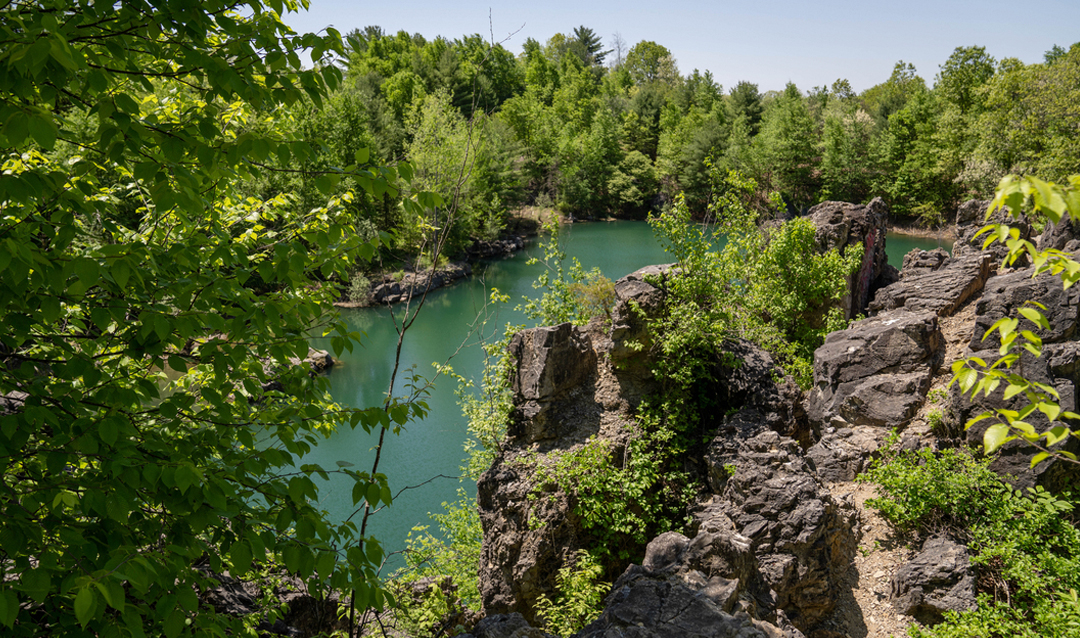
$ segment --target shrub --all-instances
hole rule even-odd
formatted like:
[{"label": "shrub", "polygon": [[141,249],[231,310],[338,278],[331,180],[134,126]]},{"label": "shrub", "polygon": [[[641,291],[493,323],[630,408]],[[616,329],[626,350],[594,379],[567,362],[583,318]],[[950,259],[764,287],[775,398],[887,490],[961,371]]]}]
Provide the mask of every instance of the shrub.
[{"label": "shrub", "polygon": [[878,483],[881,496],[867,502],[900,530],[921,535],[945,532],[968,543],[981,588],[976,609],[960,613],[946,612],[944,622],[932,628],[913,627],[909,634],[920,638],[1080,636],[1080,605],[1076,593],[1080,586],[1080,534],[1072,518],[1076,497],[1070,493],[1054,495],[1039,487],[1022,492],[1013,490],[988,468],[989,459],[976,459],[965,449],[895,453],[887,446],[885,456],[863,478]]},{"label": "shrub", "polygon": [[598,581],[602,574],[602,569],[598,561],[587,552],[579,551],[575,556],[573,564],[560,568],[556,576],[558,594],[554,602],[542,593],[537,602],[538,615],[544,619],[547,630],[561,636],[570,636],[598,617],[601,611],[600,606],[610,587],[610,583]]},{"label": "shrub", "polygon": [[368,304],[371,292],[371,281],[363,274],[357,271],[349,281],[348,298],[350,302],[360,304]]}]

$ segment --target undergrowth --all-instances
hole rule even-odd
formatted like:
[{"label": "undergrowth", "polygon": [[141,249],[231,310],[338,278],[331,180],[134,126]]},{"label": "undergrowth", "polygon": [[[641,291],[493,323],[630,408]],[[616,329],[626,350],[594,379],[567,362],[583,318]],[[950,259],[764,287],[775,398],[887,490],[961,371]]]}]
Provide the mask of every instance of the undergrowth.
[{"label": "undergrowth", "polygon": [[908,634],[918,638],[1080,637],[1080,603],[1076,594],[1080,587],[1080,537],[1075,516],[1076,495],[1070,491],[1055,495],[1039,487],[1022,491],[1012,489],[987,467],[991,459],[974,457],[967,449],[927,450],[899,452],[887,445],[884,456],[860,479],[878,484],[879,497],[868,502],[902,534],[913,540],[943,533],[968,545],[979,583],[978,608],[963,612],[946,612],[944,622],[930,628],[912,627]]}]

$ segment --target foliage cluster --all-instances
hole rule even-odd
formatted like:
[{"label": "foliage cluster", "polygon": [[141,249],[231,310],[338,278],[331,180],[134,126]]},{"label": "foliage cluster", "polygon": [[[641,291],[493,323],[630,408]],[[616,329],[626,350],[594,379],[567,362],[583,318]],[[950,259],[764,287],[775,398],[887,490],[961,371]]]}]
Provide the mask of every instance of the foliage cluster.
[{"label": "foliage cluster", "polygon": [[685,523],[686,508],[700,487],[693,477],[681,468],[681,460],[691,441],[673,429],[664,427],[650,416],[650,408],[641,408],[636,425],[632,426],[624,449],[602,439],[592,438],[571,450],[550,452],[545,460],[527,459],[537,464],[533,489],[528,498],[533,501],[553,497],[556,490],[569,496],[571,507],[592,537],[590,553],[609,569],[621,568],[629,561],[638,559],[648,541],[663,532],[682,528]]},{"label": "foliage cluster", "polygon": [[[685,389],[712,377],[717,355],[730,340],[747,339],[774,353],[783,367],[804,387],[809,384],[812,366],[812,353],[826,333],[843,326],[846,320],[838,304],[846,290],[846,279],[862,261],[861,246],[848,247],[843,255],[834,250],[821,254],[815,248],[813,223],[801,217],[784,223],[765,223],[745,203],[756,188],[755,182],[732,171],[725,175],[712,168],[715,195],[711,207],[718,223],[713,227],[694,225],[684,199],[679,197],[672,208],[652,220],[655,228],[667,251],[675,257],[681,274],[665,282],[668,297],[667,312],[651,328],[659,338],[658,375]],[[723,240],[723,246],[714,250],[713,241]]]},{"label": "foliage cluster", "polygon": [[575,555],[573,563],[560,568],[556,576],[557,597],[554,602],[545,595],[541,595],[537,602],[537,611],[539,616],[544,619],[547,630],[557,635],[570,636],[598,617],[601,604],[611,585],[600,580],[603,569],[597,560],[584,551],[580,551]]},{"label": "foliage cluster", "polygon": [[1072,636],[1080,629],[1080,605],[1075,594],[1080,587],[1080,535],[1074,515],[1077,498],[1071,493],[1055,495],[1038,488],[1015,492],[987,467],[990,459],[976,459],[965,449],[929,450],[899,452],[886,447],[884,456],[861,478],[878,484],[880,496],[867,503],[880,510],[884,517],[903,532],[924,536],[945,533],[968,544],[978,576],[979,590],[978,609],[960,613],[946,612],[944,622],[931,628],[913,628],[910,635],[922,638]]},{"label": "foliage cluster", "polygon": [[[343,74],[323,58],[344,46],[338,33],[296,35],[279,17],[301,3],[276,0],[233,3],[51,0],[7,3],[0,12],[0,326],[0,623],[6,635],[180,636],[243,633],[246,620],[218,615],[199,602],[221,572],[252,578],[274,566],[301,577],[316,597],[331,589],[347,592],[358,607],[383,606],[385,598],[376,576],[384,555],[378,541],[365,535],[370,511],[393,500],[385,475],[341,465],[328,469],[304,462],[305,455],[337,427],[358,427],[382,435],[425,413],[421,390],[368,409],[338,407],[304,364],[310,336],[329,336],[337,354],[360,338],[328,310],[356,264],[369,261],[389,238],[360,229],[352,205],[386,196],[413,212],[420,204],[404,191],[412,170],[370,162],[362,147],[332,167],[279,169],[303,173],[321,194],[300,211],[291,192],[255,199],[247,185],[264,177],[267,162],[304,161],[317,153],[288,121],[290,109],[323,105]],[[320,487],[331,471],[353,479],[352,503],[362,515],[355,521],[331,521],[317,506]],[[318,68],[302,69],[301,51],[311,50]]]},{"label": "foliage cluster", "polygon": [[[567,214],[637,216],[671,202],[681,191],[695,217],[705,216],[709,198],[706,158],[713,157],[717,166],[752,176],[759,186],[757,202],[764,209],[767,192],[780,192],[788,208],[799,209],[830,198],[862,203],[879,194],[902,216],[947,211],[967,197],[986,195],[1006,172],[1037,172],[1059,180],[1077,167],[1080,149],[1070,132],[1079,115],[1076,110],[1080,47],[1055,48],[1043,63],[1026,65],[1014,59],[996,61],[980,46],[958,47],[940,66],[932,88],[910,63],[898,62],[889,79],[857,95],[845,79],[803,92],[792,84],[777,92],[762,93],[754,83],[743,81],[725,91],[707,70],[682,74],[667,47],[652,41],[638,42],[623,55],[607,56],[593,30],[583,26],[568,34],[555,34],[545,44],[528,38],[518,56],[478,35],[430,40],[403,32],[387,34],[372,26],[349,37],[346,92],[362,94],[364,106],[357,138],[371,137],[381,159],[407,155],[421,170],[441,163],[464,148],[471,148],[479,173],[453,224],[463,223],[458,237],[477,232],[479,220],[500,221],[500,208],[527,202],[552,202]],[[445,149],[419,149],[414,140],[427,136],[434,126],[448,135]],[[435,120],[425,115],[436,97],[445,113],[456,110],[456,118]],[[409,237],[418,221],[390,217],[385,219]],[[462,130],[487,131],[463,146]]]},{"label": "foliage cluster", "polygon": [[543,291],[539,298],[526,298],[520,307],[528,318],[537,321],[539,325],[556,325],[567,322],[583,326],[593,317],[603,314],[610,320],[610,314],[615,300],[614,283],[596,267],[586,272],[575,256],[568,273],[564,265],[566,256],[559,243],[559,227],[556,219],[544,224],[542,231],[548,236],[538,243],[544,257],[533,257],[526,264],[533,265],[542,264],[544,268],[533,283],[533,289]]}]

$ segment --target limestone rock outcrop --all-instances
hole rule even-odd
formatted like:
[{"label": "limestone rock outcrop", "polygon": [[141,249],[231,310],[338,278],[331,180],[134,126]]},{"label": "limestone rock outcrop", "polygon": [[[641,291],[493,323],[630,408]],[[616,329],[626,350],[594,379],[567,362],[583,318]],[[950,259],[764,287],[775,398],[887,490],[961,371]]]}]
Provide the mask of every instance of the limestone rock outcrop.
[{"label": "limestone rock outcrop", "polygon": [[[998,359],[1000,342],[996,333],[983,339],[986,330],[1003,316],[1019,317],[1017,311],[1028,299],[1045,306],[1041,311],[1050,324],[1049,329],[1042,329],[1022,317],[1020,329],[1030,329],[1043,340],[1044,355],[1037,358],[1025,351],[1019,351],[1020,358],[1012,367],[1030,380],[1053,386],[1060,395],[1059,403],[1063,410],[1076,412],[1077,355],[1080,350],[1074,343],[1080,318],[1080,292],[1073,288],[1065,290],[1057,277],[1047,274],[1032,278],[1033,268],[1028,268],[991,277],[975,307],[976,317],[965,355],[981,357],[990,365]],[[1030,460],[1036,449],[1018,440],[1007,443],[989,467],[1021,487],[1039,485],[1055,491],[1075,481],[1079,474],[1072,464],[1051,459],[1030,469]],[[1006,401],[1003,384],[989,396],[979,395],[974,402],[961,395],[955,385],[951,392],[951,410],[960,424],[986,410],[1022,408],[1028,402],[1022,394]],[[964,433],[970,444],[981,444],[983,436],[991,421],[987,420],[976,424]],[[1038,432],[1052,427],[1041,412],[1035,412],[1026,419]],[[1065,443],[1067,451],[1080,452],[1080,446],[1071,436]]]},{"label": "limestone rock outcrop", "polygon": [[889,274],[885,243],[888,224],[888,205],[880,198],[876,198],[869,203],[862,205],[830,201],[814,205],[807,214],[816,227],[815,240],[818,249],[823,252],[834,248],[840,250],[860,242],[864,249],[864,257],[858,271],[849,278],[848,295],[844,302],[846,317],[851,318],[864,312],[875,291],[885,283],[881,279]]},{"label": "limestone rock outcrop", "polygon": [[782,614],[777,618],[769,592],[758,571],[750,540],[730,530],[700,531],[693,540],[672,531],[659,536],[649,544],[642,565],[632,565],[619,578],[604,603],[604,611],[599,618],[577,634],[575,638],[607,638],[613,636],[631,636],[638,638],[802,638],[802,633],[788,624]]},{"label": "limestone rock outcrop", "polygon": [[628,343],[648,341],[645,318],[662,307],[663,291],[645,279],[663,280],[665,269],[651,266],[616,282],[617,301],[610,330],[601,320],[580,328],[569,324],[525,330],[514,337],[509,347],[515,365],[510,377],[514,403],[503,452],[477,482],[477,498],[484,535],[480,565],[480,586],[485,614],[521,613],[527,622],[535,620],[535,602],[541,594],[553,595],[557,570],[592,541],[567,495],[557,490],[535,499],[537,454],[571,449],[599,436],[618,449],[628,437],[625,426],[640,399],[655,386],[648,362]]},{"label": "limestone rock outcrop", "polygon": [[901,275],[909,275],[917,271],[935,271],[945,265],[951,258],[949,252],[942,248],[939,248],[931,250],[915,249],[905,255],[902,262]]},{"label": "limestone rock outcrop", "polygon": [[468,276],[473,272],[469,263],[461,262],[447,265],[432,272],[425,270],[404,273],[398,281],[388,275],[384,280],[373,287],[370,294],[370,302],[376,305],[393,304],[407,301],[413,297],[444,286],[455,280]]},{"label": "limestone rock outcrop", "polygon": [[[998,209],[988,221],[985,216],[991,202],[987,200],[970,200],[958,206],[955,232],[957,237],[952,250],[952,256],[957,257],[983,253],[982,246],[986,236],[974,237],[988,223],[1005,223],[1018,230],[1020,239],[1033,240],[1030,224],[1025,218],[1015,219],[1005,210]],[[987,249],[995,265],[1000,264],[1008,251],[1007,247],[1000,242],[996,242]]]},{"label": "limestone rock outcrop", "polygon": [[729,447],[728,434],[722,434],[710,444],[709,462],[735,468],[722,491],[695,516],[699,532],[720,532],[730,525],[740,535],[748,539],[763,578],[774,595],[776,609],[783,610],[797,628],[806,630],[823,620],[835,607],[843,578],[854,556],[857,543],[855,510],[850,504],[838,502],[829,494],[820,477],[795,441],[770,430],[762,430],[756,435],[740,442],[741,449],[734,459],[712,453],[714,447]]},{"label": "limestone rock outcrop", "polygon": [[976,608],[975,575],[966,547],[943,537],[932,537],[925,542],[920,553],[899,568],[891,580],[891,597],[893,605],[900,613],[914,617],[927,624],[941,622],[945,611],[964,611]]},{"label": "limestone rock outcrop", "polygon": [[869,425],[886,428],[898,428],[907,423],[924,400],[933,373],[941,363],[943,344],[936,313],[928,311],[918,312],[895,311],[856,322],[845,330],[831,333],[814,354],[814,385],[809,394],[806,408],[812,424],[823,427],[838,421],[840,425]]},{"label": "limestone rock outcrop", "polygon": [[906,264],[899,281],[879,290],[869,306],[869,310],[876,314],[899,308],[911,311],[933,311],[939,316],[950,316],[965,302],[983,288],[991,273],[991,257],[985,254],[976,254],[954,259],[940,259],[942,251],[919,251],[923,255],[918,255],[909,262],[905,257]]}]

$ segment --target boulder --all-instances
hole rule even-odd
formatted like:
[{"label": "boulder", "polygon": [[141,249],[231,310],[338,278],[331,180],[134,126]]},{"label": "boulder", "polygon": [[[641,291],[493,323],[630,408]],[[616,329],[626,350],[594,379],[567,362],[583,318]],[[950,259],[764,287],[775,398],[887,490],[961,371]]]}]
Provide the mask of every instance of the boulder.
[{"label": "boulder", "polygon": [[868,204],[862,205],[828,201],[812,207],[807,213],[816,227],[815,240],[818,250],[824,252],[834,248],[840,250],[860,242],[864,250],[863,260],[858,271],[849,278],[848,294],[844,302],[846,317],[851,318],[864,312],[874,292],[874,283],[879,281],[888,263],[885,248],[885,243],[888,226],[888,205],[880,198],[876,198]]},{"label": "boulder", "polygon": [[471,633],[462,634],[457,638],[557,638],[539,629],[534,627],[518,613],[499,614],[486,617],[478,623]]},{"label": "boulder", "polygon": [[951,259],[949,254],[943,247],[931,250],[915,249],[907,253],[903,259],[901,273],[901,278],[919,271],[936,271],[945,265]]},{"label": "boulder", "polygon": [[611,357],[622,364],[647,358],[651,342],[648,332],[647,320],[656,317],[663,310],[665,294],[662,288],[649,282],[654,281],[660,285],[671,274],[672,264],[656,266],[647,266],[618,280],[614,286],[616,302],[612,312],[610,338],[612,342]]},{"label": "boulder", "polygon": [[989,255],[981,254],[943,260],[933,265],[940,254],[921,252],[931,256],[922,261],[912,260],[905,268],[900,281],[878,291],[868,308],[873,314],[901,308],[911,311],[933,311],[940,317],[950,316],[966,301],[983,288],[990,275],[991,267]]},{"label": "boulder", "polygon": [[716,380],[711,389],[719,409],[724,411],[750,409],[759,415],[765,428],[796,439],[808,445],[813,435],[803,407],[802,392],[792,378],[785,377],[770,353],[750,341],[739,340],[724,343],[726,358],[718,363],[713,376]]},{"label": "boulder", "polygon": [[335,361],[328,351],[315,349],[309,347],[308,356],[301,361],[299,358],[291,358],[290,361],[295,365],[307,365],[313,374],[320,374],[327,371],[335,365]]},{"label": "boulder", "polygon": [[456,280],[472,274],[471,266],[467,262],[452,263],[438,269],[433,272],[427,269],[414,272],[405,272],[398,281],[389,276],[384,277],[383,281],[372,288],[370,295],[370,301],[375,304],[393,304],[410,300],[413,296],[442,287]]},{"label": "boulder", "polygon": [[925,624],[934,624],[943,620],[944,611],[967,611],[977,607],[974,572],[966,547],[943,537],[933,537],[925,542],[920,553],[899,568],[892,578],[890,595],[893,605],[900,613],[914,617]]},{"label": "boulder", "polygon": [[[1017,219],[1012,217],[1007,210],[999,209],[987,221],[986,214],[991,202],[987,200],[970,200],[960,205],[957,212],[955,234],[957,238],[953,246],[952,253],[954,257],[983,253],[982,244],[986,238],[984,234],[976,238],[975,234],[989,223],[1005,223],[1018,230],[1021,239],[1032,240],[1030,225],[1025,218]],[[995,242],[987,250],[995,264],[1000,264],[1008,252],[1008,248],[1000,242]]]},{"label": "boulder", "polygon": [[1080,248],[1080,223],[1066,215],[1055,224],[1048,224],[1036,242],[1036,247],[1040,250],[1052,249],[1071,252]]},{"label": "boulder", "polygon": [[826,481],[831,482],[852,481],[867,468],[871,457],[884,443],[888,433],[880,427],[866,426],[853,426],[855,427],[826,428],[819,441],[806,451],[807,457],[812,460],[819,475]]},{"label": "boulder", "polygon": [[825,428],[839,418],[840,424],[863,425],[897,428],[904,426],[914,415],[929,389],[931,376],[940,364],[943,353],[943,340],[935,312],[898,310],[853,323],[848,329],[829,334],[814,354],[814,386],[808,395],[807,411],[811,424]]},{"label": "boulder", "polygon": [[479,570],[479,587],[484,613],[488,615],[518,612],[528,621],[537,619],[535,605],[540,595],[555,596],[555,576],[560,568],[567,564],[578,550],[588,549],[590,540],[582,520],[574,512],[567,495],[558,491],[534,495],[533,466],[509,459],[504,455],[487,471],[482,474],[477,483],[477,502],[483,533]]},{"label": "boulder", "polygon": [[720,529],[715,531],[701,531],[692,540],[674,531],[662,534],[649,543],[642,565],[632,565],[619,578],[605,601],[603,615],[577,634],[576,638],[606,638],[610,636],[633,636],[642,638],[801,637],[801,633],[786,623],[783,614],[777,615],[772,606],[772,597],[760,574],[750,540],[729,529]]},{"label": "boulder", "polygon": [[1027,268],[991,277],[987,282],[983,294],[976,305],[976,320],[969,347],[976,352],[995,351],[1001,346],[996,333],[982,340],[986,330],[1004,316],[1019,317],[1018,310],[1029,301],[1037,302],[1046,308],[1040,310],[1050,324],[1050,330],[1042,330],[1026,319],[1021,319],[1021,329],[1033,329],[1045,344],[1065,342],[1074,338],[1080,316],[1080,291],[1075,287],[1064,289],[1060,277],[1046,272],[1033,278],[1034,268]]},{"label": "boulder", "polygon": [[525,245],[525,241],[523,237],[516,235],[512,235],[492,240],[475,240],[466,250],[467,255],[473,259],[487,259],[507,257],[511,255],[515,252],[523,249]]},{"label": "boulder", "polygon": [[[1053,492],[1058,492],[1080,481],[1080,469],[1075,464],[1051,458],[1031,469],[1030,464],[1031,458],[1040,451],[1022,440],[1014,440],[1004,445],[996,455],[989,467],[1017,488],[1041,486]],[[1055,350],[1051,344],[1045,356],[1037,358],[1025,350],[1020,351],[1020,359],[1013,364],[1013,369],[1021,371],[1028,380],[1053,386],[1059,394],[1059,404],[1062,410],[1077,412],[1076,385],[1071,378],[1054,376],[1052,365],[1056,364],[1062,368],[1074,367],[1075,363],[1068,363],[1070,347]],[[972,402],[968,396],[961,395],[958,386],[954,385],[950,390],[951,412],[956,415],[958,423],[963,424],[983,412],[1001,409],[1021,410],[1029,402],[1022,394],[1008,400],[1004,399],[1005,383],[988,396],[980,394]],[[982,445],[985,432],[995,419],[986,419],[975,424],[965,431],[966,442],[975,446]],[[1043,413],[1036,411],[1024,419],[1038,432],[1044,432],[1058,423],[1051,424]],[[1074,453],[1080,453],[1080,442],[1070,436],[1056,448]],[[998,351],[973,352],[969,350],[964,354],[981,356],[990,366],[999,358]]]},{"label": "boulder", "polygon": [[279,578],[272,584],[243,581],[229,575],[207,573],[218,582],[218,586],[201,592],[200,602],[211,607],[218,613],[239,617],[265,616],[273,607],[284,607],[285,615],[271,623],[263,619],[255,626],[261,635],[285,636],[293,638],[331,633],[347,628],[347,620],[342,620],[339,598],[336,592],[325,598],[316,598],[307,593],[304,582],[294,577]]},{"label": "boulder", "polygon": [[749,539],[762,577],[775,596],[775,608],[783,611],[796,627],[805,632],[833,612],[857,545],[857,514],[853,507],[832,497],[796,442],[771,431],[765,431],[743,442],[743,448],[734,464],[734,472],[726,482],[722,493],[694,516],[698,532],[719,532],[726,527]]}]

